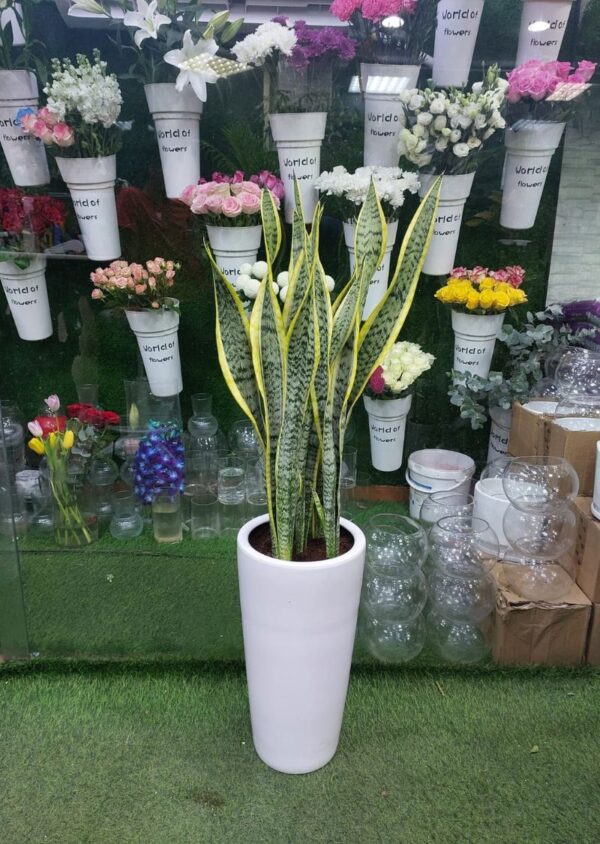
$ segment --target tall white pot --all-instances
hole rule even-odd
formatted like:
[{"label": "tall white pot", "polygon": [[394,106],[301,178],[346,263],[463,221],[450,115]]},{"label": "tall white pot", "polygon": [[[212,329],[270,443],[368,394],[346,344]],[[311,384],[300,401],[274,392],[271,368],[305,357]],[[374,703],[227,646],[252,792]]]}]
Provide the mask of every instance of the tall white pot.
[{"label": "tall white pot", "polygon": [[207,230],[209,241],[217,263],[228,280],[232,281],[237,275],[242,264],[247,263],[254,264],[256,260],[262,237],[262,225],[240,227],[212,226],[208,225]]},{"label": "tall white pot", "polygon": [[516,61],[516,65],[535,59],[547,62],[556,60],[559,54],[571,9],[574,0],[523,0],[523,5]]},{"label": "tall white pot", "polygon": [[434,85],[441,87],[463,87],[467,84],[484,4],[484,0],[439,0],[437,8],[437,24],[435,36],[433,69],[432,74]]},{"label": "tall white pot", "polygon": [[[391,254],[396,240],[398,225],[397,221],[387,222],[387,244],[382,263],[377,268],[370,283],[361,319],[366,320],[385,295],[389,280]],[[344,235],[349,254],[350,270],[354,272],[355,262],[355,251],[354,247],[356,228],[354,223],[344,222]]]},{"label": "tall white pot", "polygon": [[0,70],[0,142],[15,185],[22,187],[46,185],[50,179],[45,149],[41,141],[26,133],[15,121],[18,110],[28,107],[36,110],[38,106],[38,83],[33,73],[27,70]]},{"label": "tall white pot", "polygon": [[534,226],[552,157],[559,145],[566,123],[527,121],[519,121],[514,127],[507,128],[505,134],[506,153],[503,178],[503,187],[500,223],[503,227],[515,229],[528,229]]},{"label": "tall white pot", "polygon": [[[157,396],[172,396],[182,391],[182,380],[178,339],[179,313],[162,308],[155,310],[131,311],[126,310],[125,313],[130,326],[135,334],[149,384],[151,393]],[[173,300],[174,304],[179,305],[178,300]]]},{"label": "tall white pot", "polygon": [[490,412],[491,424],[487,460],[488,463],[506,455],[508,451],[508,445],[510,434],[512,415],[511,409],[505,409],[498,407],[491,407]]},{"label": "tall white pot", "polygon": [[189,86],[179,93],[173,83],[155,83],[145,85],[145,91],[148,107],[153,117],[161,162],[166,194],[168,198],[179,199],[185,187],[197,183],[200,177],[200,118],[203,105]]},{"label": "tall white pot", "polygon": [[285,196],[285,218],[287,223],[292,223],[295,204],[294,191],[294,175],[298,181],[306,220],[310,222],[318,197],[313,183],[320,173],[321,147],[324,138],[327,118],[327,112],[312,112],[308,113],[273,114],[269,116],[272,135],[277,148],[280,172],[284,184]]},{"label": "tall white pot", "polygon": [[452,311],[452,326],[455,337],[453,368],[459,372],[466,372],[484,378],[488,376],[493,355],[497,335],[501,328],[504,320],[504,314],[490,314],[478,315]]},{"label": "tall white pot", "polygon": [[405,122],[403,107],[398,95],[404,90],[416,87],[420,71],[420,65],[399,65],[369,64],[361,63],[361,88],[363,92],[365,111],[364,136],[364,166],[374,165],[392,167],[398,166],[399,157],[398,146],[399,134]]},{"label": "tall white pot", "polygon": [[75,158],[57,157],[56,161],[62,177],[70,191],[72,202],[89,259],[100,261],[114,260],[121,255],[121,248],[118,227],[114,187],[116,178],[116,155],[95,158]]},{"label": "tall white pot", "polygon": [[343,518],[340,523],[352,534],[354,545],[349,551],[337,557],[317,562],[286,562],[264,555],[253,548],[249,539],[253,530],[268,520],[268,516],[259,516],[241,528],[237,541],[238,571],[246,669],[254,746],[261,759],[273,769],[286,773],[308,773],[325,765],[333,758],[338,745],[347,691],[362,582],[366,543],[362,530]]},{"label": "tall white pot", "polygon": [[395,399],[374,399],[366,395],[362,396],[369,419],[369,424],[371,455],[372,464],[376,470],[387,472],[397,471],[402,466],[405,433],[407,417],[412,404],[412,394],[404,397]]},{"label": "tall white pot", "polygon": [[[432,275],[445,275],[451,272],[455,265],[455,259],[459,238],[465,203],[471,192],[475,172],[461,175],[443,175],[434,231],[423,267],[423,272]],[[421,183],[420,196],[424,197],[437,176],[433,174],[421,174],[420,179]]]},{"label": "tall white pot", "polygon": [[19,337],[24,340],[31,341],[43,340],[51,336],[53,332],[45,275],[46,265],[46,257],[37,256],[31,259],[28,267],[22,270],[12,261],[0,262],[0,279]]}]

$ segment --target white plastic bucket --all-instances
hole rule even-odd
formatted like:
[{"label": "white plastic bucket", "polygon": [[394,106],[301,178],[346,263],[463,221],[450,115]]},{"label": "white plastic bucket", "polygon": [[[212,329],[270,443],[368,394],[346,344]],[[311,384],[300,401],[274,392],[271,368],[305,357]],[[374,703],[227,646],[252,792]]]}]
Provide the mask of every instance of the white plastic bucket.
[{"label": "white plastic bucket", "polygon": [[474,501],[473,516],[485,520],[497,535],[502,552],[509,547],[503,528],[504,515],[511,504],[504,493],[502,478],[487,478],[477,482],[474,489]]},{"label": "white plastic bucket", "polygon": [[364,141],[364,165],[394,167],[398,165],[399,155],[398,148],[399,134],[405,123],[403,104],[399,98],[399,92],[416,87],[420,71],[420,65],[403,65],[361,64],[361,88],[363,92],[365,108]]},{"label": "white plastic bucket", "polygon": [[[128,322],[136,337],[152,395],[160,397],[178,395],[183,389],[178,340],[179,312],[162,308],[157,310],[125,311]],[[173,300],[177,305],[179,300]]]},{"label": "white plastic bucket", "polygon": [[[459,175],[443,175],[439,202],[433,234],[423,267],[423,272],[429,275],[445,275],[451,272],[454,266],[465,204],[470,194],[475,174],[475,172]],[[421,174],[420,179],[421,184],[419,195],[423,198],[437,177],[437,174]]]},{"label": "white plastic bucket", "polygon": [[38,83],[33,73],[23,69],[16,70],[0,70],[0,143],[15,185],[22,187],[38,186],[48,184],[50,180],[45,148],[41,141],[25,132],[16,121],[16,115],[21,108],[38,109]]},{"label": "white plastic bucket", "polygon": [[424,449],[411,454],[408,459],[408,468],[406,474],[406,479],[410,489],[409,496],[410,516],[414,519],[419,519],[422,504],[427,496],[437,491],[450,491],[460,493],[470,493],[471,480],[475,470],[475,464],[472,458],[461,453],[443,449]]},{"label": "white plastic bucket", "polygon": [[[366,320],[384,297],[388,286],[390,273],[391,255],[396,241],[398,226],[397,220],[387,223],[387,244],[382,262],[376,269],[371,279],[362,315],[362,321]],[[353,273],[355,266],[355,251],[354,246],[356,230],[356,224],[344,222],[344,236],[349,255],[350,269]]]},{"label": "white plastic bucket", "polygon": [[523,5],[518,46],[517,55],[515,64],[519,65],[533,59],[545,62],[555,61],[558,57],[567,25],[572,6],[574,0],[524,0]]},{"label": "white plastic bucket", "polygon": [[508,451],[508,444],[510,436],[512,417],[512,410],[493,406],[490,410],[491,425],[487,459],[488,463],[506,455]]},{"label": "white plastic bucket", "polygon": [[484,0],[441,0],[438,2],[432,77],[435,87],[464,87],[467,83],[484,4]]},{"label": "white plastic bucket", "polygon": [[211,248],[214,254],[215,260],[225,277],[232,283],[237,276],[240,268],[244,263],[255,264],[262,237],[262,226],[217,226],[207,225],[207,232]]},{"label": "white plastic bucket", "polygon": [[325,134],[327,112],[312,112],[308,113],[273,114],[269,116],[272,135],[277,148],[281,178],[284,184],[285,198],[285,221],[290,224],[293,220],[293,213],[295,205],[294,176],[298,181],[304,212],[307,222],[311,221],[318,197],[314,182],[321,172],[321,147]]}]

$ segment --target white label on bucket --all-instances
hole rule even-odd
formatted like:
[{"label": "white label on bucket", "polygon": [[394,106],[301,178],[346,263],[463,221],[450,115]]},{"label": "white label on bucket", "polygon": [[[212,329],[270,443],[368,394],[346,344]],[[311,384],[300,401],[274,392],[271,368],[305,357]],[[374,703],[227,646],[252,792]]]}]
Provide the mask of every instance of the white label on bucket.
[{"label": "white label on bucket", "polygon": [[314,155],[307,155],[294,158],[286,156],[283,161],[283,165],[285,169],[284,178],[293,183],[294,175],[298,181],[314,180],[318,176],[319,162],[320,156]]},{"label": "white label on bucket", "polygon": [[23,133],[20,125],[13,118],[7,118],[3,119],[0,119],[0,129],[2,129],[2,133],[1,137],[3,142],[11,143],[20,142],[35,142],[38,146],[41,142],[27,133]]},{"label": "white label on bucket", "polygon": [[439,16],[442,29],[442,34],[447,37],[462,39],[470,37],[476,30],[479,21],[480,13],[480,9],[458,8],[459,9],[443,8]]},{"label": "white label on bucket", "polygon": [[100,196],[94,195],[83,198],[73,198],[73,206],[79,223],[98,220],[98,214],[101,203]]},{"label": "white label on bucket", "polygon": [[469,371],[486,377],[489,370],[490,365],[495,343],[495,339],[482,341],[466,341],[462,338],[456,338],[455,342],[454,357],[454,369],[462,372]]},{"label": "white label on bucket", "polygon": [[160,151],[164,153],[178,153],[187,152],[188,148],[187,144],[182,142],[191,137],[191,129],[178,128],[174,129],[158,130],[157,134],[160,146]]},{"label": "white label on bucket", "polygon": [[366,116],[368,135],[377,138],[384,138],[397,137],[402,126],[401,117],[397,107],[392,104],[385,104],[385,107],[377,109],[372,108],[367,105]]},{"label": "white label on bucket", "polygon": [[33,306],[37,304],[40,287],[39,284],[33,284],[16,287],[12,287],[8,284],[4,282],[3,287],[10,306],[23,307]]},{"label": "white label on bucket", "polygon": [[492,460],[507,454],[510,431],[493,423],[491,427],[488,454],[488,462]]}]

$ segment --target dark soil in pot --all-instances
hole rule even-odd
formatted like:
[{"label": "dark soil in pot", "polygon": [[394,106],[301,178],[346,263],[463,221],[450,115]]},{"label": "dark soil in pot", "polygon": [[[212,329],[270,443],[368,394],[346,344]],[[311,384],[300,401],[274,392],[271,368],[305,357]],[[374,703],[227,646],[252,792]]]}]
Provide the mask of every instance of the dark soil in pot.
[{"label": "dark soil in pot", "polygon": [[[269,522],[265,522],[253,530],[249,536],[249,543],[256,551],[266,556],[273,557]],[[293,558],[295,562],[316,562],[328,559],[326,553],[325,542],[323,538],[318,538],[314,539],[309,539],[307,547],[303,553]],[[349,551],[353,546],[354,542],[353,536],[349,531],[342,527],[340,533],[340,543],[339,554],[342,555]]]}]

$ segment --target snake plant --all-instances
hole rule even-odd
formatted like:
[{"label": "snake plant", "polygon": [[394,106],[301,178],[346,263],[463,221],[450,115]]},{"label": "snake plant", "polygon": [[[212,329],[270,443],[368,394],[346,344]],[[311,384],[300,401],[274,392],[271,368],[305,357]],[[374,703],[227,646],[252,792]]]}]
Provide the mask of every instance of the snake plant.
[{"label": "snake plant", "polygon": [[433,230],[439,192],[439,179],[423,200],[411,222],[402,243],[395,272],[382,301],[361,326],[361,317],[370,282],[383,257],[386,244],[386,224],[373,183],[360,213],[356,227],[354,275],[332,303],[319,257],[320,205],[315,210],[309,234],[306,227],[297,184],[287,294],[282,308],[273,287],[273,268],[281,243],[281,226],[269,191],[263,191],[261,212],[268,269],[248,319],[235,289],[219,270],[209,247],[205,247],[213,268],[216,304],[216,339],[220,364],[231,394],[254,425],[264,453],[267,500],[273,555],[280,560],[291,560],[305,548],[309,536],[323,536],[328,559],[339,554],[341,457],[348,420],[370,377],[396,339],[410,309]]}]

